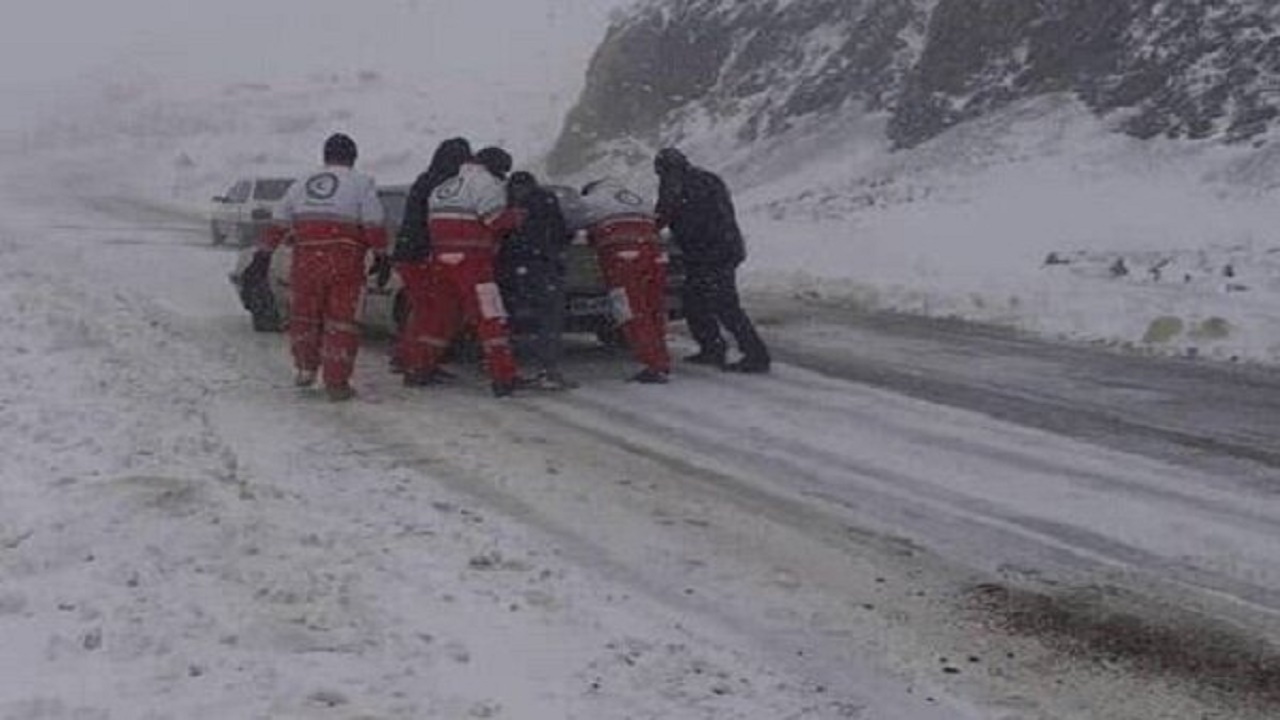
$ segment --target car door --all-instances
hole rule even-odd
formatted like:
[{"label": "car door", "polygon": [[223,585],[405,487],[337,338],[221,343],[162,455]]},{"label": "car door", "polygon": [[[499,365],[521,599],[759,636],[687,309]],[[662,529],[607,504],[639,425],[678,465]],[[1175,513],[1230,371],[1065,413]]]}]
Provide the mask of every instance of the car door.
[{"label": "car door", "polygon": [[226,236],[235,237],[242,219],[243,212],[252,189],[252,182],[247,179],[240,179],[225,193],[223,202],[219,203],[216,213],[220,233]]}]

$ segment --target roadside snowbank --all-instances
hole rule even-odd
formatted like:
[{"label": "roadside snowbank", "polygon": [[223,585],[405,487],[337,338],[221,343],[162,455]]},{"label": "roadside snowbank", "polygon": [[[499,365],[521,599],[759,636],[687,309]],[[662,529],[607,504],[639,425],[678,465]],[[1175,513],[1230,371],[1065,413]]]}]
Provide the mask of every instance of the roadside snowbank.
[{"label": "roadside snowbank", "polygon": [[1112,133],[1084,109],[1063,98],[1045,98],[955,130],[914,151],[861,156],[858,164],[833,160],[743,192],[744,223],[752,236],[752,286],[848,301],[851,306],[955,317],[1010,326],[1051,336],[1105,343],[1141,352],[1199,355],[1270,362],[1280,361],[1280,235],[1280,204],[1275,196],[1278,173],[1267,166],[1272,150],[1162,141],[1143,142]]}]

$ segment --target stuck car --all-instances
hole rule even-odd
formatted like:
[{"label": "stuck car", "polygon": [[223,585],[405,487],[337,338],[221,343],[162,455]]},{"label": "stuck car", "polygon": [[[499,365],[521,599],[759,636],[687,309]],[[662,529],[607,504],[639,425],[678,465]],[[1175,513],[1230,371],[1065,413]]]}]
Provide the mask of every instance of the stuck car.
[{"label": "stuck car", "polygon": [[[292,249],[285,244],[268,253],[256,244],[242,249],[230,277],[244,307],[251,315],[254,329],[265,332],[282,330],[287,322],[289,311],[289,273]],[[602,343],[617,344],[622,341],[613,318],[613,307],[594,251],[580,234],[572,239],[566,251],[566,332],[594,334]],[[366,329],[391,334],[397,333],[407,314],[407,302],[403,295],[403,285],[396,273],[384,282],[374,274],[368,275],[358,320]],[[380,186],[378,195],[384,206],[389,237],[396,237],[407,199],[408,186]],[[683,317],[680,295],[684,277],[679,253],[669,246],[667,307],[672,320]],[[567,215],[571,215],[579,193],[573,188],[552,186]],[[527,308],[507,307],[514,332],[520,333],[529,316]]]},{"label": "stuck car", "polygon": [[211,241],[215,245],[222,245],[232,238],[239,247],[252,247],[271,223],[276,211],[294,180],[287,177],[251,177],[238,179],[223,194],[214,197],[210,218]]}]

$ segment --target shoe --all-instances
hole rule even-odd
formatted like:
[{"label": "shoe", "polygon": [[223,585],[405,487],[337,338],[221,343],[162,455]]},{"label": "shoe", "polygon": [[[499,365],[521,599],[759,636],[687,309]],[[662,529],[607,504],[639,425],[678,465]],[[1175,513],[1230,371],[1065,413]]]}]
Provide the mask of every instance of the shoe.
[{"label": "shoe", "polygon": [[703,350],[683,358],[684,361],[693,364],[703,365],[721,368],[725,367],[725,357],[724,353],[716,353]]},{"label": "shoe", "polygon": [[344,385],[331,386],[326,388],[326,393],[330,401],[335,402],[342,402],[350,400],[355,397],[356,393],[352,387],[344,384]]},{"label": "shoe", "polygon": [[766,374],[770,372],[771,361],[766,358],[755,358],[745,357],[737,361],[724,366],[724,370],[730,372],[746,374]]},{"label": "shoe", "polygon": [[550,391],[561,391],[573,389],[578,387],[578,383],[566,379],[558,373],[543,371],[533,378],[525,380],[522,386],[537,390]]},{"label": "shoe", "polygon": [[650,368],[646,368],[629,378],[629,382],[634,382],[642,384],[666,384],[669,380],[668,373]]},{"label": "shoe", "polygon": [[516,389],[517,383],[515,380],[507,382],[494,381],[491,386],[494,397],[499,398],[509,397],[513,395]]},{"label": "shoe", "polygon": [[298,370],[295,375],[294,383],[296,387],[303,388],[311,387],[316,382],[317,372],[314,370]]},{"label": "shoe", "polygon": [[403,384],[407,387],[421,387],[444,384],[456,379],[456,376],[439,368],[427,371],[409,372],[403,372]]}]

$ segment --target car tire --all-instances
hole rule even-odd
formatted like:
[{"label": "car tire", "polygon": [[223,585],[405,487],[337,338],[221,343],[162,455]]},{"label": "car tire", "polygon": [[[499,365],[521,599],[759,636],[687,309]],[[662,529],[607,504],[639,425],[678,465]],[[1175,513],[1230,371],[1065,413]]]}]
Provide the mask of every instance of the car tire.
[{"label": "car tire", "polygon": [[210,229],[212,245],[216,246],[220,246],[224,244],[226,240],[226,235],[220,232],[218,224],[216,221],[210,221]]},{"label": "car tire", "polygon": [[250,312],[253,329],[257,332],[280,332],[283,328],[282,316],[274,295],[265,276],[245,278],[240,290],[242,305]]}]

